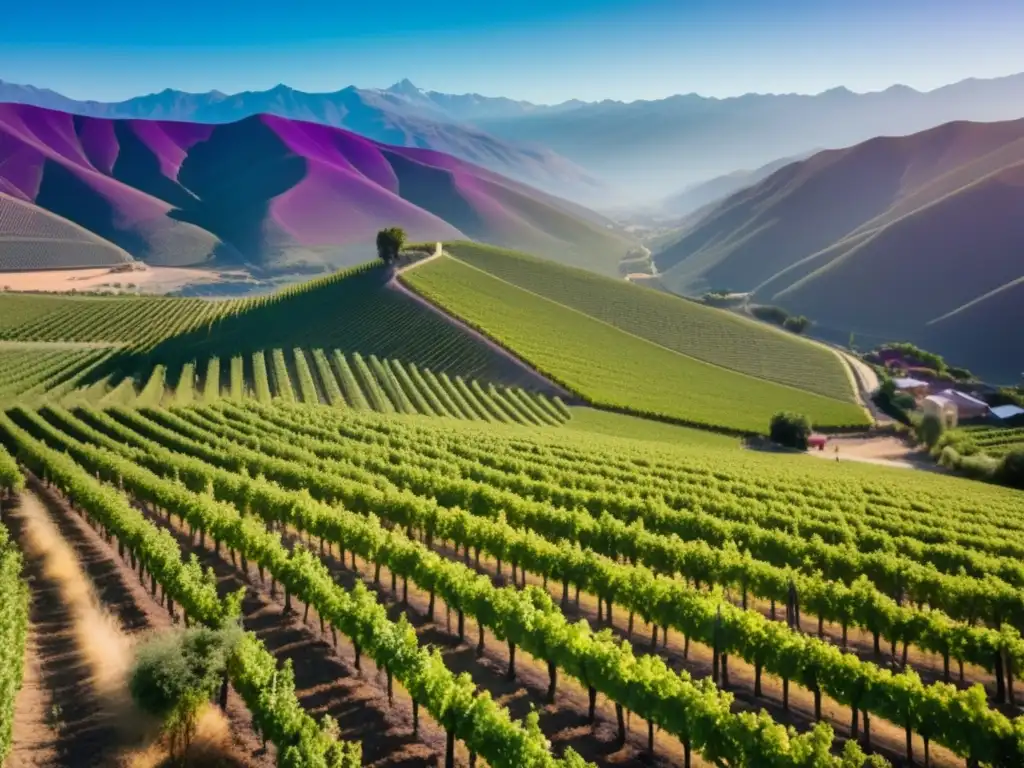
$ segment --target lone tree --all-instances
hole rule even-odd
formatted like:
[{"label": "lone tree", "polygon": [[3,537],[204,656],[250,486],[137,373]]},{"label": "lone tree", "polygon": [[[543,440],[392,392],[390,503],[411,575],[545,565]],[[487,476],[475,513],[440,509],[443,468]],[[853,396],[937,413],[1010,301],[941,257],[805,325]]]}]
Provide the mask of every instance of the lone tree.
[{"label": "lone tree", "polygon": [[777,444],[806,451],[812,430],[810,419],[804,415],[788,412],[780,412],[773,416],[770,425],[770,439]]},{"label": "lone tree", "polygon": [[401,227],[389,227],[379,231],[376,238],[376,245],[379,258],[386,264],[391,264],[396,261],[406,241],[406,233]]},{"label": "lone tree", "polygon": [[945,430],[945,425],[941,419],[933,414],[926,414],[922,419],[917,429],[917,434],[920,441],[925,443],[929,448],[933,448],[939,441]]}]

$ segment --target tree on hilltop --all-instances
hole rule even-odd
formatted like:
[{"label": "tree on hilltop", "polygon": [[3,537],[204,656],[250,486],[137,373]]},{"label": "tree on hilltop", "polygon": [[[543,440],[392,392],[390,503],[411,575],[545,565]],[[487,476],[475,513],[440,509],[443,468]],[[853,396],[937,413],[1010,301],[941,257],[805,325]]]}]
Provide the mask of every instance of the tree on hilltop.
[{"label": "tree on hilltop", "polygon": [[401,227],[389,227],[379,231],[376,238],[376,245],[379,258],[386,264],[391,264],[397,261],[399,255],[406,241],[406,233]]}]

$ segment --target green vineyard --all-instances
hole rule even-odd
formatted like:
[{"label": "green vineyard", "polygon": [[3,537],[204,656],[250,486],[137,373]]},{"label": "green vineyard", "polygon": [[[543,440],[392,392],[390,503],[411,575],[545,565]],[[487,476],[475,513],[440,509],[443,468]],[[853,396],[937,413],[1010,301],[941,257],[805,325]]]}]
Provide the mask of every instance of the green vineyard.
[{"label": "green vineyard", "polygon": [[[570,411],[560,399],[514,387],[500,387],[433,372],[400,361],[344,354],[339,350],[307,350],[296,348],[288,350],[276,349],[233,358],[229,366],[222,366],[219,357],[198,364],[189,362],[173,374],[163,365],[155,365],[146,376],[137,378],[112,376],[92,383],[87,374],[101,357],[95,353],[81,361],[65,352],[54,353],[61,362],[58,376],[45,376],[48,368],[35,372],[41,383],[26,389],[15,385],[23,379],[14,378],[10,392],[22,401],[113,404],[151,406],[250,398],[268,404],[275,402],[321,404],[352,410],[373,410],[385,413],[446,417],[496,423],[515,423],[538,426],[557,426],[570,418]],[[0,396],[6,393],[0,381]]]},{"label": "green vineyard", "polygon": [[[623,409],[635,414],[669,418],[699,426],[711,426],[752,433],[766,433],[771,416],[782,409],[806,413],[821,428],[867,425],[867,414],[848,397],[845,402],[733,371],[677,352],[571,308],[505,282],[460,261],[445,256],[402,276],[413,289],[499,342],[551,378],[596,405]],[[828,363],[842,375],[842,364],[833,354],[823,353]]]},{"label": "green vineyard", "polygon": [[[716,310],[500,250],[453,243],[448,251],[397,276],[377,263],[262,296],[220,301],[163,297],[0,294],[0,762],[44,765],[25,733],[40,731],[57,745],[71,740],[78,722],[67,694],[73,674],[78,712],[103,706],[80,635],[91,631],[38,553],[32,526],[46,518],[80,569],[74,577],[130,647],[192,631],[234,639],[220,651],[216,683],[191,696],[197,712],[219,714],[236,764],[298,768],[355,768],[360,765],[519,768],[748,768],[1020,768],[1024,763],[1024,718],[1018,707],[1024,663],[1024,498],[1019,491],[932,473],[765,450],[757,438],[780,409],[807,414],[818,429],[867,425],[841,358],[803,340]],[[1019,430],[967,427],[942,438],[995,455],[1024,442]],[[179,743],[173,711],[149,746]]]},{"label": "green vineyard", "polygon": [[[547,432],[491,422],[415,420],[349,408],[310,407],[278,398],[271,404],[223,399],[187,408],[15,408],[3,425],[6,441],[26,465],[59,486],[99,479],[168,514],[256,564],[346,637],[360,632],[357,616],[379,602],[362,586],[328,606],[329,577],[317,555],[350,556],[370,588],[382,589],[386,572],[405,605],[411,588],[429,596],[431,618],[441,602],[457,615],[456,637],[468,644],[470,619],[478,629],[472,641],[483,654],[491,636],[508,646],[507,676],[516,676],[516,649],[547,666],[549,700],[559,699],[562,675],[640,718],[690,756],[727,765],[758,765],[771,753],[772,765],[861,766],[861,747],[879,748],[887,722],[906,732],[905,749],[941,763],[950,754],[984,765],[1020,765],[1024,723],[1002,713],[1023,664],[1024,511],[1017,493],[945,478],[868,474],[869,468],[747,454],[726,443],[654,444],[569,429]],[[750,684],[753,700],[787,708],[802,689],[812,698],[812,727],[799,735],[761,715],[738,710],[732,693]],[[540,749],[497,708],[491,716],[502,734],[500,746],[470,730],[456,734],[471,752],[503,766],[511,743],[521,756]],[[412,644],[401,662],[382,662],[418,705],[433,714],[439,709],[421,678],[433,662]],[[700,681],[687,672],[687,654],[701,646],[713,651],[713,669]],[[582,594],[598,601],[591,627],[567,619]],[[306,547],[276,554],[273,530],[294,529]],[[380,628],[357,646],[379,663],[391,645],[373,640],[393,630]],[[680,671],[665,663],[663,653],[684,664]],[[660,649],[673,634],[676,652]],[[688,651],[677,658],[679,638]]]},{"label": "green vineyard", "polygon": [[697,304],[664,292],[638,287],[630,283],[559,265],[525,254],[472,243],[451,243],[446,248],[455,258],[514,285],[676,352],[735,371],[843,401],[855,402],[855,394],[842,361],[827,349],[754,321]]}]

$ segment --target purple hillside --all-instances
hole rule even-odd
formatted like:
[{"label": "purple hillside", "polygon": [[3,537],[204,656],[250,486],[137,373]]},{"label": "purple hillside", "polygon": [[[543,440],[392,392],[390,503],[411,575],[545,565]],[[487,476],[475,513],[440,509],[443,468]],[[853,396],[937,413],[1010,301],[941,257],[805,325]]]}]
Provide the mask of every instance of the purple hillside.
[{"label": "purple hillside", "polygon": [[437,152],[390,147],[341,129],[261,115],[224,125],[90,118],[24,105],[0,104],[0,191],[73,223],[135,258],[154,264],[177,266],[237,262],[274,270],[306,266],[335,267],[371,259],[376,231],[385,226],[402,226],[412,240],[447,240],[467,238],[554,254],[576,247],[621,250],[621,243],[604,231],[594,214],[483,169]]}]

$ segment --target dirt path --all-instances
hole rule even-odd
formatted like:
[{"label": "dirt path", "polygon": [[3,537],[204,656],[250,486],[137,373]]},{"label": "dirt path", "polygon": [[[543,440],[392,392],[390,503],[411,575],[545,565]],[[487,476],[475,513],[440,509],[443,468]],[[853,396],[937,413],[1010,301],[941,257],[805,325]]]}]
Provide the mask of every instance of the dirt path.
[{"label": "dirt path", "polygon": [[[19,697],[15,729],[15,753],[9,766],[111,766],[124,756],[125,736],[122,722],[116,725],[103,718],[85,660],[74,649],[75,642],[68,625],[71,615],[55,588],[44,580],[38,561],[29,561],[33,597],[26,685]],[[128,565],[116,556],[115,551],[55,492],[30,477],[31,502],[42,505],[73,552],[101,605],[131,639],[136,641],[149,633],[166,631],[174,625],[167,614],[146,591]],[[273,749],[265,753],[251,726],[251,718],[242,700],[230,690],[227,715],[233,754],[232,764],[269,768],[275,764]]]},{"label": "dirt path", "polygon": [[430,256],[397,269],[387,283],[387,287],[407,297],[438,316],[448,323],[464,332],[486,347],[504,361],[517,376],[534,389],[550,396],[559,396],[568,404],[579,404],[579,398],[560,385],[550,380],[534,368],[492,339],[425,298],[406,285],[400,278],[402,274],[446,255],[438,244],[438,248]]},{"label": "dirt path", "polygon": [[[13,749],[8,764],[10,768],[33,766],[99,766],[112,764],[120,747],[120,740],[112,715],[104,706],[94,681],[92,664],[81,644],[83,629],[79,624],[82,611],[68,600],[66,580],[54,574],[52,558],[40,550],[37,540],[39,535],[34,516],[48,514],[40,499],[34,493],[26,492],[20,497],[12,515],[7,518],[13,535],[26,553],[26,569],[31,591],[30,620],[27,666],[27,684],[19,695],[16,705]],[[111,614],[124,619],[124,633],[131,634],[138,629],[138,614],[123,594],[114,595],[112,590],[97,590]],[[59,529],[75,552],[83,542],[74,529],[61,523]],[[90,570],[91,560],[85,556],[82,560],[83,570]]]},{"label": "dirt path", "polygon": [[840,461],[852,461],[900,469],[906,469],[945,474],[949,471],[921,451],[910,446],[899,438],[889,436],[873,437],[838,436],[829,438],[824,451],[808,450],[808,455],[824,460],[835,461],[838,454]]}]

